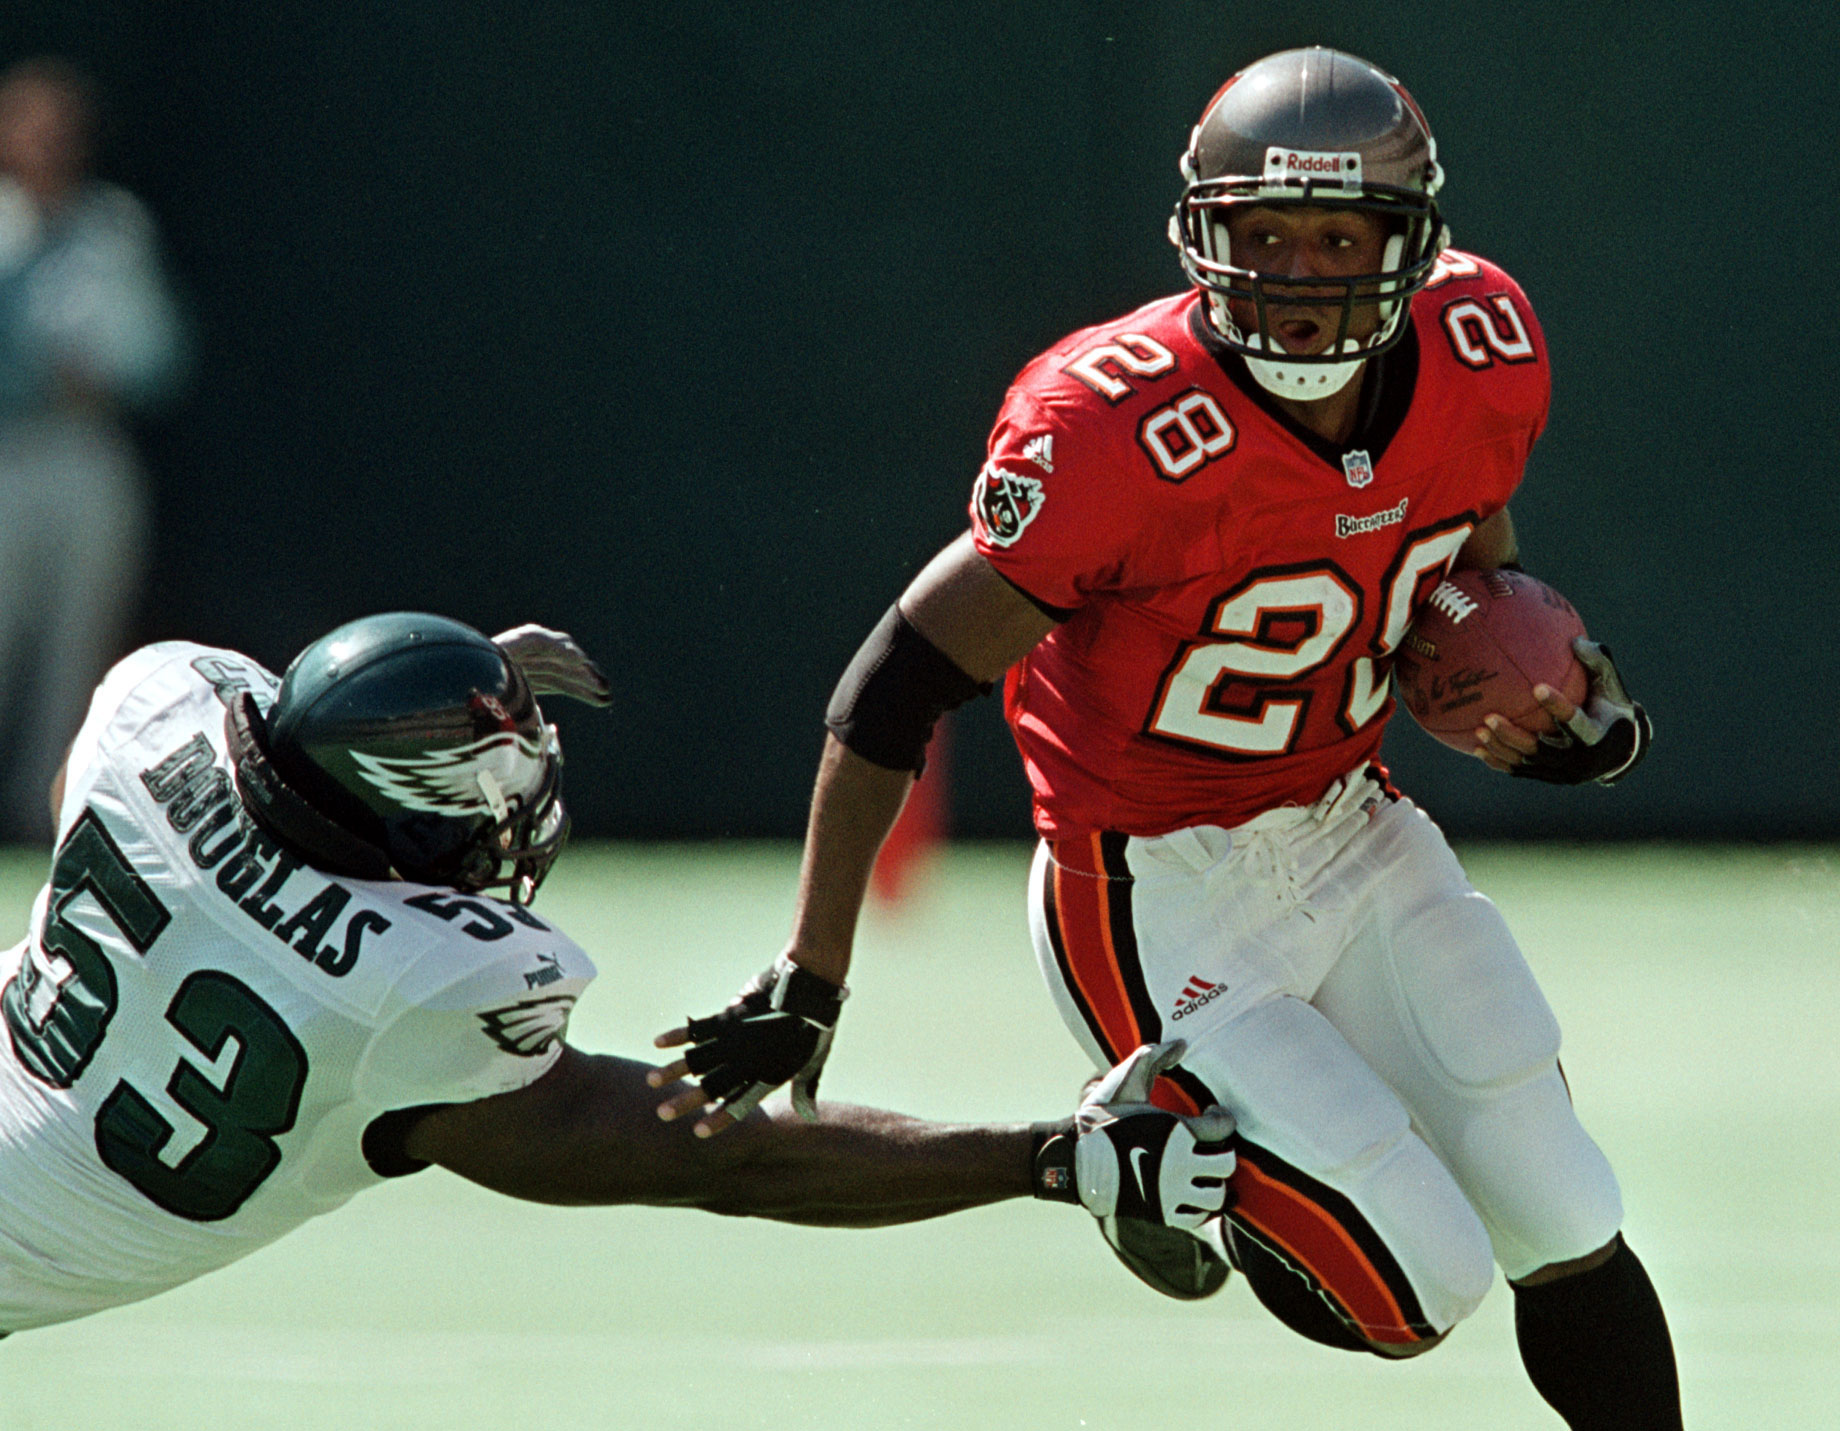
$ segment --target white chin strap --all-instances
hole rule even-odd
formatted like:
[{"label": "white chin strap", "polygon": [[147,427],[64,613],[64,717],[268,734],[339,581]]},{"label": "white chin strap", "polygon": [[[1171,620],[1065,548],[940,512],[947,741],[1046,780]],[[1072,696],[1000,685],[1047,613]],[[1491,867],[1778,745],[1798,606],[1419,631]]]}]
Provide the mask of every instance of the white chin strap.
[{"label": "white chin strap", "polygon": [[[1274,395],[1297,401],[1310,401],[1330,397],[1342,391],[1362,369],[1365,358],[1358,355],[1346,361],[1299,363],[1279,361],[1246,355],[1245,360],[1250,373],[1263,388]],[[1265,345],[1260,335],[1244,335],[1232,321],[1224,298],[1209,294],[1210,311],[1216,326],[1230,338],[1251,348],[1262,349]],[[1351,339],[1345,339],[1340,347],[1343,353],[1358,353],[1361,346]]]},{"label": "white chin strap", "polygon": [[1299,366],[1246,357],[1248,368],[1260,385],[1275,395],[1301,401],[1307,401],[1329,397],[1343,390],[1361,369],[1364,360]]},{"label": "white chin strap", "polygon": [[[1367,358],[1353,357],[1346,362],[1287,362],[1256,359],[1247,353],[1246,367],[1263,389],[1278,397],[1290,397],[1294,403],[1314,403],[1318,397],[1333,397],[1351,383]],[[1208,294],[1207,307],[1216,327],[1234,342],[1241,342],[1250,348],[1264,348],[1264,339],[1255,333],[1243,333],[1227,310],[1227,301],[1216,294]],[[1352,338],[1342,338],[1342,353],[1358,353],[1361,345]]]},{"label": "white chin strap", "polygon": [[[1351,356],[1347,361],[1299,363],[1248,356],[1244,358],[1254,379],[1271,394],[1297,401],[1309,401],[1327,398],[1343,391],[1361,370],[1365,356]],[[1231,316],[1224,296],[1208,294],[1209,311],[1217,328],[1233,341],[1261,351],[1267,346],[1260,334],[1244,335]],[[1400,304],[1395,300],[1380,302],[1381,326],[1369,344],[1381,342],[1391,333],[1403,313]],[[1403,251],[1404,237],[1396,234],[1388,237],[1381,266],[1390,272],[1398,267]],[[1228,246],[1225,226],[1223,222],[1204,231],[1209,240],[1209,257]],[[1341,353],[1362,355],[1364,346],[1352,339],[1343,339]]]}]

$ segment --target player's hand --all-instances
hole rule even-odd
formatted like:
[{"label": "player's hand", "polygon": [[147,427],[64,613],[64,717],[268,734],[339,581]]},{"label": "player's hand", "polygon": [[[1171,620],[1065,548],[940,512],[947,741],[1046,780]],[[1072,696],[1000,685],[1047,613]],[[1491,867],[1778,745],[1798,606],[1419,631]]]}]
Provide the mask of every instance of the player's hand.
[{"label": "player's hand", "polygon": [[738,1122],[776,1088],[790,1081],[794,1109],[808,1121],[817,1119],[815,1095],[847,989],[801,968],[783,954],[717,1015],[693,1020],[654,1039],[657,1048],[691,1045],[689,1052],[674,1064],[648,1073],[647,1082],[653,1089],[694,1074],[701,1084],[658,1105],[658,1116],[666,1121],[715,1105],[715,1110],[700,1118],[693,1130],[698,1137],[708,1137]]},{"label": "player's hand", "polygon": [[1515,776],[1559,784],[1616,783],[1643,759],[1652,740],[1652,724],[1643,707],[1629,696],[1607,648],[1582,637],[1573,642],[1574,651],[1592,679],[1584,706],[1577,706],[1549,686],[1535,686],[1534,695],[1559,728],[1555,735],[1537,735],[1498,715],[1490,715],[1476,733],[1478,756],[1493,768]]},{"label": "player's hand", "polygon": [[607,707],[613,702],[610,680],[569,634],[533,624],[525,624],[500,633],[491,639],[521,669],[533,692],[539,696],[563,695],[596,707]]},{"label": "player's hand", "polygon": [[1237,1164],[1231,1140],[1235,1125],[1231,1115],[1217,1106],[1198,1116],[1176,1115],[1148,1102],[1156,1076],[1179,1062],[1187,1046],[1178,1040],[1139,1048],[1088,1092],[1070,1125],[1048,1130],[1036,1156],[1036,1196],[1054,1200],[1079,1202],[1096,1218],[1120,1217],[1194,1231],[1225,1209],[1229,1196],[1228,1182]]}]

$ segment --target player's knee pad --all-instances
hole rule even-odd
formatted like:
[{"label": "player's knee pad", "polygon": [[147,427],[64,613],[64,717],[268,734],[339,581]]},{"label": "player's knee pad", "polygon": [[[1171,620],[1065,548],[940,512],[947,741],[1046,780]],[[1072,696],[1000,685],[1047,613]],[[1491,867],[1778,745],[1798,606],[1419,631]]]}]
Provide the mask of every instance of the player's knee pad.
[{"label": "player's knee pad", "polygon": [[1578,1121],[1559,1071],[1552,1068],[1490,1107],[1486,1115],[1472,1120],[1466,1132],[1466,1151],[1477,1165],[1472,1177],[1480,1206],[1484,1206],[1498,1264],[1509,1279],[1521,1278],[1542,1267],[1583,1257],[1608,1242],[1622,1225],[1623,1209],[1618,1183],[1606,1157]]},{"label": "player's knee pad", "polygon": [[1418,910],[1394,935],[1393,973],[1416,1032],[1439,1074],[1465,1091],[1499,1090],[1533,1078],[1554,1064],[1561,1044],[1558,1023],[1496,907],[1483,896],[1472,891],[1439,900]]}]

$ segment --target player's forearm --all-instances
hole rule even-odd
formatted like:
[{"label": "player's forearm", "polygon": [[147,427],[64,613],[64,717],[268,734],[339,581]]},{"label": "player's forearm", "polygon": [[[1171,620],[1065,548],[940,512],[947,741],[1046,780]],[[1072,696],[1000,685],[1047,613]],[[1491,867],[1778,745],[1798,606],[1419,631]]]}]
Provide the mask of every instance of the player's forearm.
[{"label": "player's forearm", "polygon": [[820,1122],[806,1123],[788,1110],[755,1113],[720,1138],[698,1139],[684,1123],[659,1121],[641,1062],[565,1049],[554,1070],[524,1090],[429,1111],[407,1133],[403,1151],[511,1196],[560,1205],[650,1204],[833,1226],[870,1226],[918,1220],[1029,1193],[1033,1143],[1029,1126],[941,1125],[874,1109],[824,1102]]},{"label": "player's forearm", "polygon": [[815,1226],[872,1227],[922,1220],[1031,1193],[1032,1134],[1028,1125],[953,1125],[928,1122],[877,1109],[826,1102],[818,1123],[806,1123],[785,1108],[770,1116],[770,1126],[750,1127],[751,1145],[739,1163],[693,1195],[693,1205],[717,1214],[760,1217]]},{"label": "player's forearm", "polygon": [[787,952],[805,970],[838,984],[843,983],[849,967],[855,930],[876,857],[900,811],[914,780],[910,771],[886,769],[857,755],[832,736],[827,737],[815,788],[805,843],[797,905]]}]

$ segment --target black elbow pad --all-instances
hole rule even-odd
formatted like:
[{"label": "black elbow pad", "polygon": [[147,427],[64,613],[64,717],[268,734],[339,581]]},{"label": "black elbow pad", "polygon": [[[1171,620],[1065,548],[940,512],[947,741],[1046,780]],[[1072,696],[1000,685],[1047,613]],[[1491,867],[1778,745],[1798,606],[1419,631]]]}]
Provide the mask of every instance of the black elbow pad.
[{"label": "black elbow pad", "polygon": [[834,691],[826,715],[826,727],[843,744],[863,758],[886,769],[924,770],[926,747],[939,715],[989,691],[990,684],[975,681],[907,621],[896,605],[890,608],[854,656]]}]

